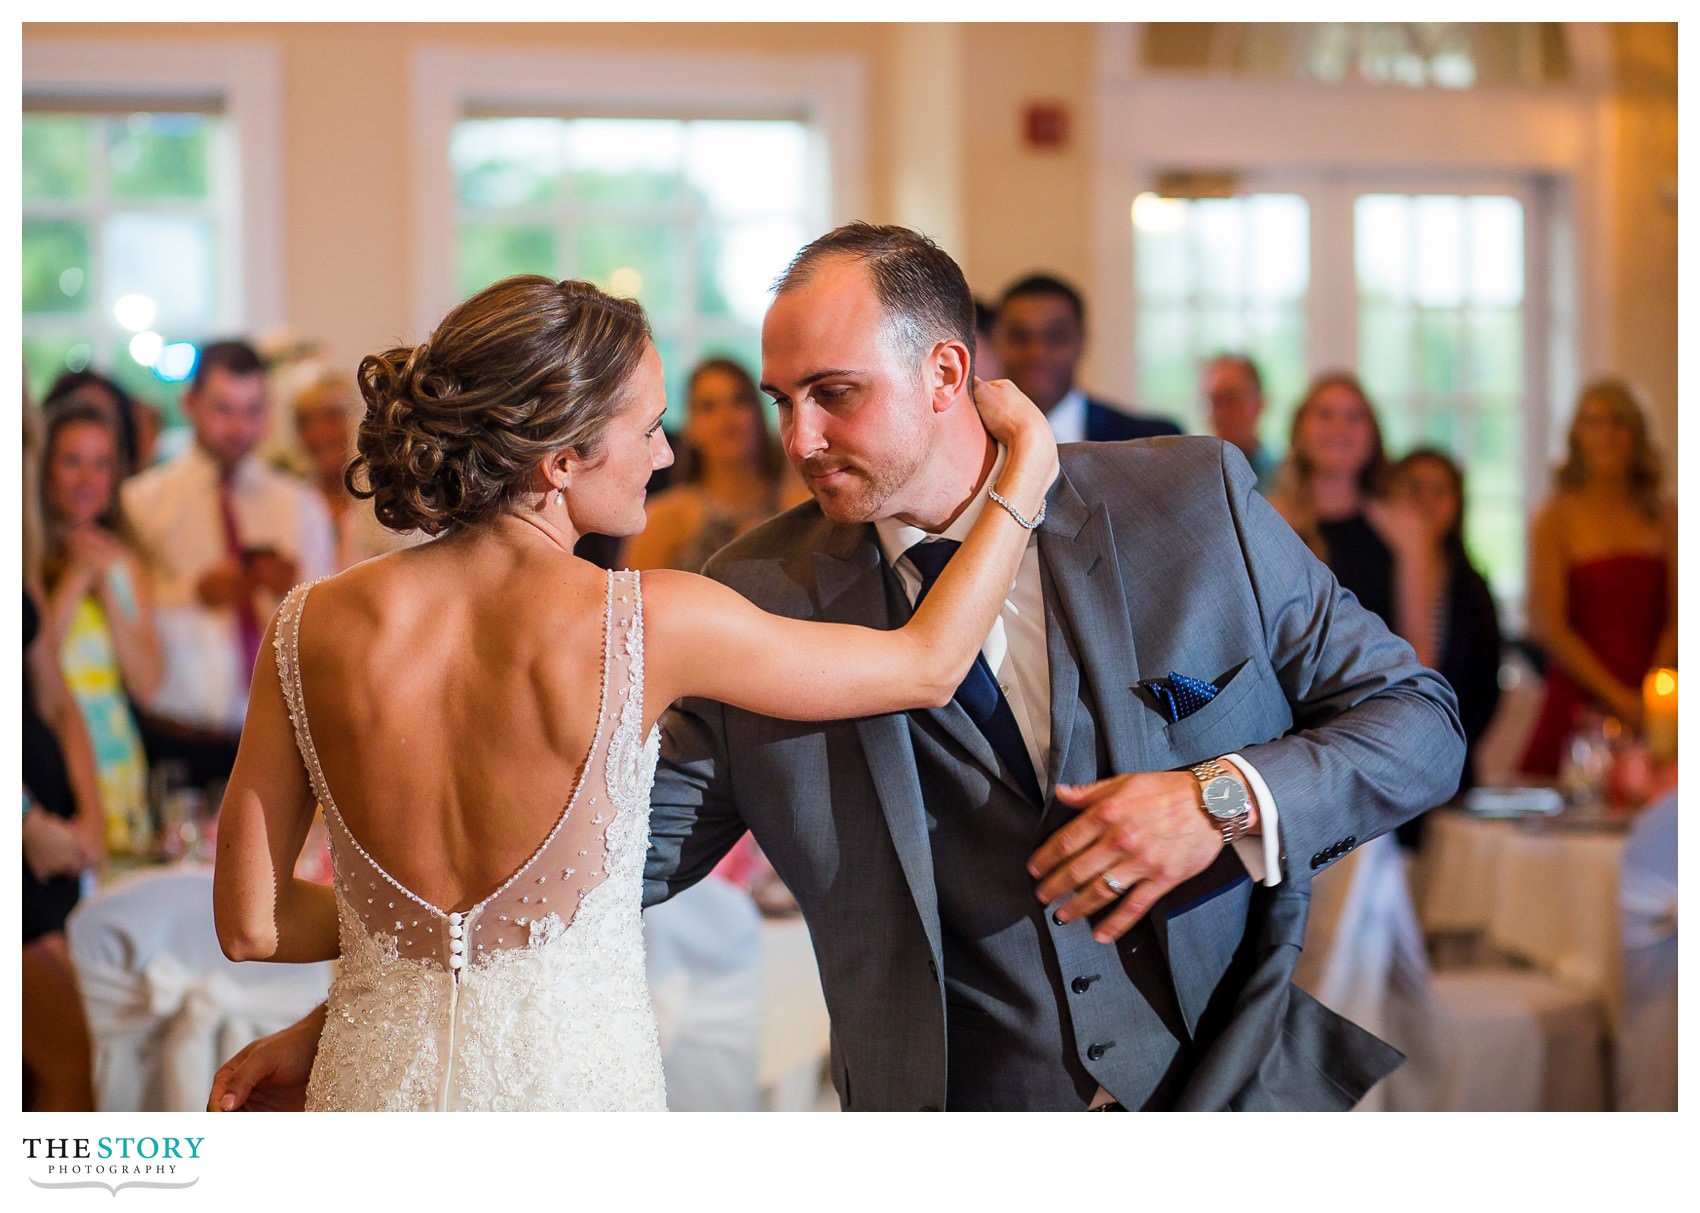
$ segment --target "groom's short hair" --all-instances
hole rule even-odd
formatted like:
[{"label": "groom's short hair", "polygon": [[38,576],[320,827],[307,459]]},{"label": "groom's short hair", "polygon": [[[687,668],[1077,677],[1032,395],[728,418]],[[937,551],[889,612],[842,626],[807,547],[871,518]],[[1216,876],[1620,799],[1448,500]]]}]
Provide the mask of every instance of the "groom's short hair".
[{"label": "groom's short hair", "polygon": [[836,228],[803,247],[773,285],[776,295],[807,283],[822,263],[840,256],[865,262],[888,321],[888,331],[902,350],[919,360],[939,341],[959,340],[972,352],[975,345],[975,304],[963,272],[954,260],[926,235],[900,226],[855,222]]}]

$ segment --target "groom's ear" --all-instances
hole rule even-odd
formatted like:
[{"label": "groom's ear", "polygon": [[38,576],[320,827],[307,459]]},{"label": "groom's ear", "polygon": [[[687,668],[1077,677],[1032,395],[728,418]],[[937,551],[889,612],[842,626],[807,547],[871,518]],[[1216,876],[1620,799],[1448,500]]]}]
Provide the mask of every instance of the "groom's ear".
[{"label": "groom's ear", "polygon": [[929,356],[926,367],[934,412],[943,413],[965,401],[973,407],[969,390],[971,385],[971,361],[969,348],[960,340],[953,339],[937,343]]}]

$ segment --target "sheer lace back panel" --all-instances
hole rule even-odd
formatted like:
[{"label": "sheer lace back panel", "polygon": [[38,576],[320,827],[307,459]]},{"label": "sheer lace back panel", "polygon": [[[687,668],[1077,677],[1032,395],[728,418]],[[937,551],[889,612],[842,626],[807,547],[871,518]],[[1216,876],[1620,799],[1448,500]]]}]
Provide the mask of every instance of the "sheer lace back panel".
[{"label": "sheer lace back panel", "polygon": [[628,573],[608,576],[600,686],[583,688],[598,698],[597,726],[564,808],[528,860],[484,898],[458,911],[432,905],[399,883],[347,828],[318,761],[304,706],[297,646],[307,587],[293,592],[280,610],[276,654],[301,756],[330,826],[342,952],[306,1096],[311,1110],[662,1110],[666,1103],[657,1027],[646,981],[640,909],[650,790],[659,748],[657,729],[643,735],[643,640],[640,578]]},{"label": "sheer lace back panel", "polygon": [[315,582],[295,587],[280,606],[275,641],[278,669],[299,749],[314,792],[324,811],[331,842],[337,892],[367,933],[396,954],[449,970],[478,966],[498,952],[526,946],[564,931],[575,919],[580,904],[606,879],[609,867],[609,826],[622,808],[636,808],[639,818],[647,815],[647,789],[643,781],[641,585],[636,573],[609,574],[604,609],[604,654],[596,731],[570,794],[551,832],[515,873],[476,904],[458,911],[433,905],[396,881],[351,833],[338,810],[317,755],[306,714],[299,660],[299,634],[304,605]]}]

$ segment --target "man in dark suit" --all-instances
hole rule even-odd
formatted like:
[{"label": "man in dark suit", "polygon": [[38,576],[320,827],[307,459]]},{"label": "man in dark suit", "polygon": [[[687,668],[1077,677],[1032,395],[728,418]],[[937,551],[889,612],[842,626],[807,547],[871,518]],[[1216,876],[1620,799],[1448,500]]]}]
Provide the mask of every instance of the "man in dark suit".
[{"label": "man in dark suit", "polygon": [[1092,398],[1076,385],[1076,371],[1085,343],[1085,309],[1080,293],[1062,279],[1046,274],[1033,274],[1016,281],[1005,290],[998,304],[993,343],[1004,374],[1046,413],[1059,442],[1082,441],[1112,441],[1181,434],[1180,428],[1169,419],[1150,415],[1135,415],[1106,402]]},{"label": "man in dark suit", "polygon": [[[833,1026],[835,1084],[846,1110],[1169,1108],[1347,1108],[1397,1063],[1398,1053],[1291,986],[1314,872],[1451,793],[1464,752],[1451,689],[1339,585],[1257,492],[1242,456],[1213,438],[1069,446],[983,659],[946,707],[824,724],[779,721],[708,701],[683,700],[666,716],[651,810],[645,901],[658,902],[703,878],[748,829],[792,892],[810,928]],[[905,229],[851,224],[805,247],[779,283],[763,331],[763,388],[777,401],[786,449],[814,498],[723,548],[707,571],[776,614],[886,628],[904,620],[981,509],[1009,508],[991,497],[1003,454],[985,432],[971,401],[972,302],[959,267],[929,240]],[[292,1101],[317,1031],[311,1018],[223,1069],[213,1097]]]}]

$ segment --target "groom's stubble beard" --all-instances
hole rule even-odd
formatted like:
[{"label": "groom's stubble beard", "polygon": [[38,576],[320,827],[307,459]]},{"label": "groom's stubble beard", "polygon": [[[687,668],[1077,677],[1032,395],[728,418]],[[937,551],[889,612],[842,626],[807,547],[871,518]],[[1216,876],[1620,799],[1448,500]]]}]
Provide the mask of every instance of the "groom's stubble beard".
[{"label": "groom's stubble beard", "polygon": [[[852,524],[873,522],[905,512],[912,487],[921,473],[931,448],[919,432],[893,443],[887,457],[875,464],[831,453],[808,458],[798,464],[799,475],[826,517],[837,524]],[[831,472],[843,472],[831,482],[823,485],[817,478]]]}]

